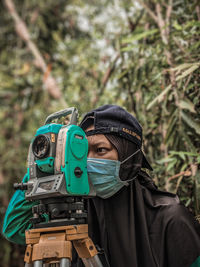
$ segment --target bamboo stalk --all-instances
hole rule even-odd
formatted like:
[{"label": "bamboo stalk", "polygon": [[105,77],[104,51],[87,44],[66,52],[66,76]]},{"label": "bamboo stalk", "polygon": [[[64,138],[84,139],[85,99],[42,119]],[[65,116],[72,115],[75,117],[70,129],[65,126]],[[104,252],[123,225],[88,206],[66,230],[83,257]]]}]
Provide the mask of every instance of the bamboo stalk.
[{"label": "bamboo stalk", "polygon": [[48,67],[44,59],[36,45],[31,39],[31,37],[27,27],[25,23],[20,17],[17,12],[14,4],[12,0],[4,0],[4,1],[9,13],[13,19],[15,24],[15,28],[18,35],[26,44],[30,51],[33,55],[36,61],[36,65],[43,73],[45,78],[43,80],[44,86],[52,97],[55,99],[60,99],[61,101],[61,95],[62,97],[61,91],[55,79],[51,74],[51,73],[46,74],[48,71]]}]

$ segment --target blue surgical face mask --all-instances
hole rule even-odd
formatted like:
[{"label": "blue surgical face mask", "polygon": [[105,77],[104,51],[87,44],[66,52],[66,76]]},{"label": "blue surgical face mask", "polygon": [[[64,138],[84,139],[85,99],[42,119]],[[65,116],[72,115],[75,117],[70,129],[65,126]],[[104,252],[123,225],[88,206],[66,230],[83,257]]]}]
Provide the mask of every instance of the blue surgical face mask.
[{"label": "blue surgical face mask", "polygon": [[112,160],[95,158],[88,158],[87,161],[87,169],[89,178],[94,186],[94,187],[96,191],[96,195],[104,199],[108,198],[112,196],[116,193],[124,186],[128,186],[129,184],[128,182],[132,180],[137,177],[132,177],[130,180],[122,181],[119,176],[120,165],[122,164],[134,155],[140,151],[140,149],[139,149],[131,155],[122,162],[116,160]]}]

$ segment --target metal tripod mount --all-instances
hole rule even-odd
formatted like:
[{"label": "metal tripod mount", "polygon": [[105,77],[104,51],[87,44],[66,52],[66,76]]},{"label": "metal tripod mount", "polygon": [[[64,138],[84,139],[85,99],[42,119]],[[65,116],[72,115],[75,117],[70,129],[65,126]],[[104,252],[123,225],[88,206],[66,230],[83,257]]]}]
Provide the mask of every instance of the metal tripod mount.
[{"label": "metal tripod mount", "polygon": [[[55,204],[55,199],[44,200],[38,205],[33,208],[33,213],[34,217],[32,219],[34,229],[26,230],[26,243],[27,245],[24,259],[25,263],[25,267],[41,267],[47,263],[59,263],[61,267],[70,267],[72,259],[72,250],[74,248],[86,267],[104,267],[98,256],[98,252],[93,242],[88,235],[88,226],[86,222],[87,213],[84,213],[83,201],[81,206],[81,199],[71,198],[60,199],[59,203],[57,198]],[[40,221],[41,214],[48,212],[50,221],[46,223]]]}]

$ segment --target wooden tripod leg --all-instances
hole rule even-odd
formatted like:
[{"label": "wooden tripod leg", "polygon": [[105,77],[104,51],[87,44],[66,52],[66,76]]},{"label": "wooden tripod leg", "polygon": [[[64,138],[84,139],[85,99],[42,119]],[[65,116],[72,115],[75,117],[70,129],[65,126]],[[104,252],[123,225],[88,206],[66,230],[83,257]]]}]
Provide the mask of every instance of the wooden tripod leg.
[{"label": "wooden tripod leg", "polygon": [[82,260],[85,266],[86,267],[103,267],[103,266],[98,256],[98,253],[96,248],[94,245],[93,241],[88,237],[87,238],[73,241],[73,244],[78,254],[78,255]]},{"label": "wooden tripod leg", "polygon": [[30,243],[29,245],[27,245],[24,257],[24,260],[26,264],[25,263],[25,267],[32,267],[32,255],[33,247]]},{"label": "wooden tripod leg", "polygon": [[78,240],[74,240],[73,243],[74,246],[77,252],[79,257],[82,258],[89,258],[93,257],[98,254],[98,253],[94,244],[92,240],[88,237],[83,239]]}]

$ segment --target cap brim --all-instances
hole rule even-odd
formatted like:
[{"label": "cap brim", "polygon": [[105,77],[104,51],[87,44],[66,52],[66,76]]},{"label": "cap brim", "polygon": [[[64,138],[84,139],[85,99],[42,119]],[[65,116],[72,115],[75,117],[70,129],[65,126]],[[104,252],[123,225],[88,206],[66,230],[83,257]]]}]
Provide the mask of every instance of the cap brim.
[{"label": "cap brim", "polygon": [[152,171],[153,171],[153,168],[151,166],[143,153],[142,151],[143,156],[142,167],[142,168],[146,168]]}]

